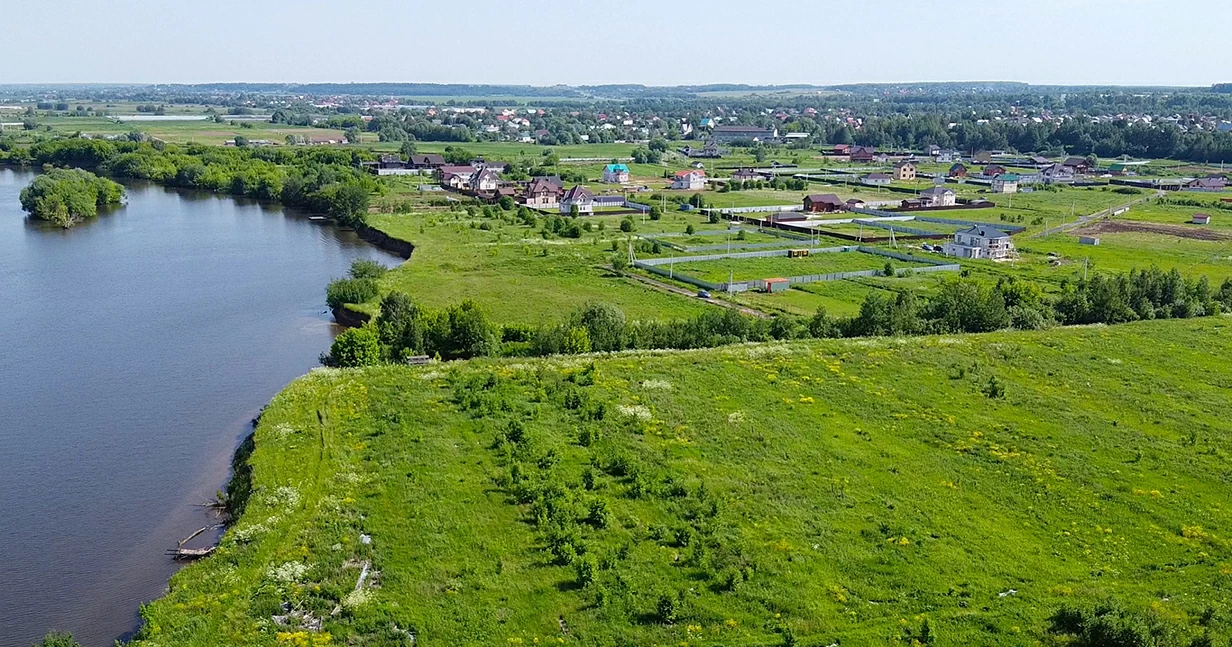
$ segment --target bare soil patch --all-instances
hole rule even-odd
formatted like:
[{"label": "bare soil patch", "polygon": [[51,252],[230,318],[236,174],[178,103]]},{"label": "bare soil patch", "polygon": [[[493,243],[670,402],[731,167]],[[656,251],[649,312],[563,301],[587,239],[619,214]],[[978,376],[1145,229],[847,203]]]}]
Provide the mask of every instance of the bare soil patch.
[{"label": "bare soil patch", "polygon": [[1232,239],[1232,234],[1222,231],[1214,230],[1202,225],[1174,225],[1127,220],[1103,220],[1076,229],[1073,233],[1084,235],[1095,235],[1111,233],[1150,233],[1206,241],[1218,241]]}]

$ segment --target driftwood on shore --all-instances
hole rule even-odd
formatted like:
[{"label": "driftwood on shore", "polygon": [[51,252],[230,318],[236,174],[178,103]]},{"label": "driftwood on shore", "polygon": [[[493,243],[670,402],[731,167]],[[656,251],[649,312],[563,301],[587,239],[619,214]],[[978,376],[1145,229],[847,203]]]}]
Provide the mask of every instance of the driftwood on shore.
[{"label": "driftwood on shore", "polygon": [[176,549],[168,549],[167,554],[175,560],[195,560],[208,556],[215,550],[216,546],[211,546],[203,548],[185,548],[184,545],[201,534],[210,530],[219,528],[222,524],[213,524],[202,527],[183,539],[178,541]]}]

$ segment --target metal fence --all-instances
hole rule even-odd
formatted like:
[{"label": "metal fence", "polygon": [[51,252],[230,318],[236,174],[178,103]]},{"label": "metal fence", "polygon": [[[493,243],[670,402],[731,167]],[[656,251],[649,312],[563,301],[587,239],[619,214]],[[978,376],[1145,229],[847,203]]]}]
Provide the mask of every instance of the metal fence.
[{"label": "metal fence", "polygon": [[[766,280],[755,280],[717,284],[674,271],[674,264],[728,259],[782,256],[787,253],[783,250],[764,251],[745,252],[640,260],[635,260],[633,265],[657,275],[690,284],[705,290],[736,293],[752,290],[766,290]],[[893,251],[863,246],[843,246],[810,249],[810,253],[830,253],[853,252],[863,253],[924,265],[895,271],[897,275],[912,272],[960,271],[960,265]],[[866,270],[786,277],[790,285],[840,280],[851,278],[881,276],[885,270]]]}]

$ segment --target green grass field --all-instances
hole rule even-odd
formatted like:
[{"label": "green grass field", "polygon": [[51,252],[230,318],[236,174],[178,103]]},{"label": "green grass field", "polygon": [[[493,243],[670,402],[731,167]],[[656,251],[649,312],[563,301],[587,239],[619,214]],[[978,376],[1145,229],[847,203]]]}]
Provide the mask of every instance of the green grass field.
[{"label": "green grass field", "polygon": [[[439,212],[431,214],[395,215],[371,215],[370,220],[375,227],[416,245],[412,259],[388,273],[382,281],[384,290],[402,290],[426,307],[441,308],[467,299],[474,300],[499,322],[535,324],[558,321],[589,301],[602,301],[619,306],[631,319],[666,319],[688,316],[706,306],[693,300],[659,292],[631,279],[619,277],[602,268],[612,261],[611,241],[616,240],[623,253],[625,237],[616,225],[622,217],[595,217],[594,222],[605,221],[605,231],[586,232],[581,239],[556,238],[543,240],[536,229],[494,221],[496,225],[490,232],[474,227],[464,213]],[[358,308],[370,312],[377,306],[374,301]]]},{"label": "green grass field", "polygon": [[[1232,632],[1227,591],[1232,582],[1227,393],[1232,384],[1230,320],[1215,318],[984,335],[751,345],[701,351],[519,361],[476,361],[439,366],[316,371],[287,387],[263,414],[251,460],[253,494],[241,521],[228,531],[215,555],[176,574],[167,596],[146,607],[137,646],[290,645],[410,645],[492,645],[782,645],[830,645],[907,645],[927,624],[935,644],[1008,645],[1069,644],[1048,636],[1049,617],[1062,606],[1116,601],[1135,614],[1223,644]],[[283,627],[270,619],[294,611]],[[320,620],[320,634],[299,626]]]},{"label": "green grass field", "polygon": [[675,264],[674,271],[717,283],[728,281],[730,273],[734,272],[734,280],[739,281],[818,274],[882,269],[888,260],[896,269],[905,269],[921,265],[854,251],[849,252],[817,253],[801,258],[788,258],[785,253],[780,256],[726,259],[709,261],[694,261]]}]

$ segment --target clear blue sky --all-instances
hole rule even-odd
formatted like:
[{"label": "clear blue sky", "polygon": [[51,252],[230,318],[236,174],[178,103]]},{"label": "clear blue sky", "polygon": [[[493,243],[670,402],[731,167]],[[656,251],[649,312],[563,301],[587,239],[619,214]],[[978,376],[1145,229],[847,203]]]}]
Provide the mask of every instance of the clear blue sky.
[{"label": "clear blue sky", "polygon": [[1232,29],[1232,9],[1225,0],[788,0],[753,2],[747,0],[598,2],[591,0],[203,0],[52,0],[32,2],[11,1],[0,12],[4,59],[0,67],[0,83],[83,82],[361,81],[550,84],[638,83],[656,85],[727,82],[759,84],[975,80],[1010,80],[1036,83],[1196,85],[1232,80],[1232,49],[1225,44]]}]

